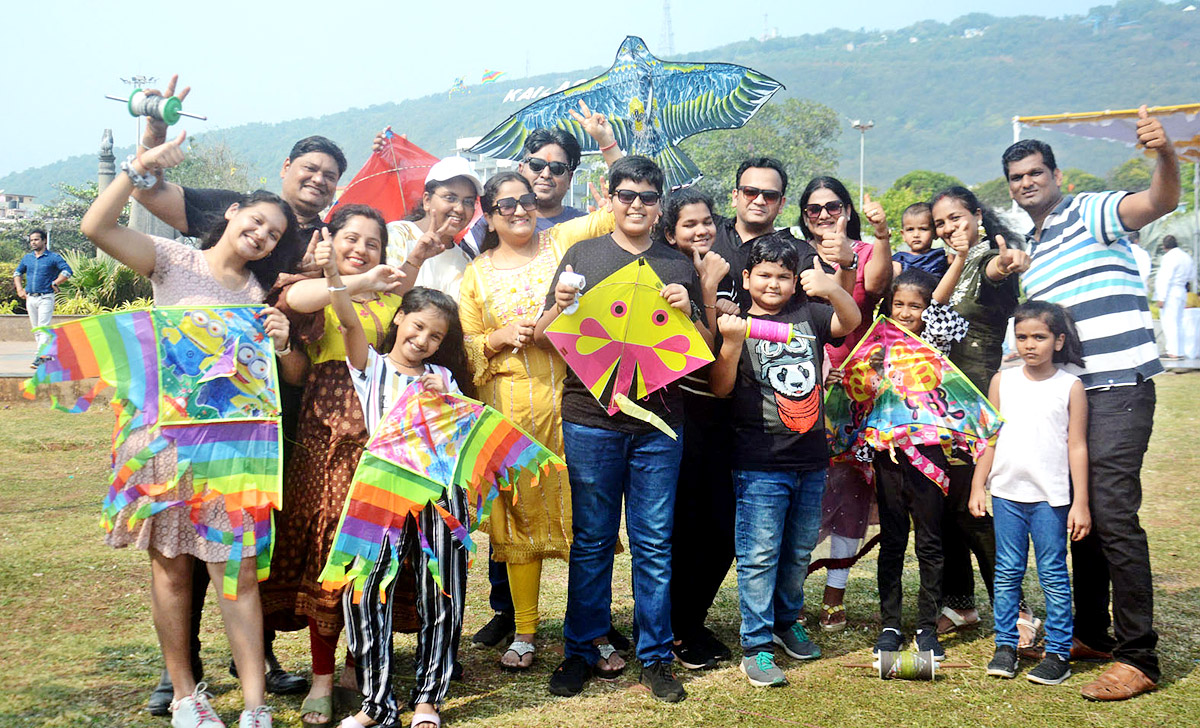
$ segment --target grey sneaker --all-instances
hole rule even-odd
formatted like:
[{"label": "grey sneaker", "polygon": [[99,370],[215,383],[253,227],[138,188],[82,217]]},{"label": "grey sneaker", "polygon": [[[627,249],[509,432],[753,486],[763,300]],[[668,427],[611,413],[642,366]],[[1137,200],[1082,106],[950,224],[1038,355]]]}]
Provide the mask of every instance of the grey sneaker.
[{"label": "grey sneaker", "polygon": [[1059,685],[1071,676],[1070,664],[1068,658],[1062,655],[1047,652],[1043,660],[1032,670],[1027,675],[1027,679],[1032,682],[1045,685]]},{"label": "grey sneaker", "polygon": [[785,652],[794,659],[805,660],[818,658],[822,655],[819,647],[810,640],[806,630],[801,623],[797,622],[781,632],[777,631],[773,633],[772,639],[775,644],[782,646]]},{"label": "grey sneaker", "polygon": [[782,687],[787,685],[788,681],[784,673],[775,663],[773,653],[762,651],[751,657],[744,657],[741,662],[740,669],[747,677],[751,685],[758,687]]},{"label": "grey sneaker", "polygon": [[1015,677],[1018,660],[1016,648],[1008,645],[998,645],[993,657],[987,666],[987,674],[991,676],[1010,679]]}]

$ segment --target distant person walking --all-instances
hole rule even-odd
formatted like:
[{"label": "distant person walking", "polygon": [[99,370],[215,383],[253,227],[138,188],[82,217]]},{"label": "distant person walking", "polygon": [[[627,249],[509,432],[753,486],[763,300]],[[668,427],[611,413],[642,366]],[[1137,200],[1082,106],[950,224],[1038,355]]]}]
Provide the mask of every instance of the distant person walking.
[{"label": "distant person walking", "polygon": [[[14,282],[18,297],[26,301],[26,308],[39,350],[48,340],[48,335],[38,329],[51,323],[54,311],[55,296],[60,286],[73,272],[61,255],[48,249],[48,238],[45,230],[37,229],[29,234],[28,240],[31,251],[22,258],[14,274]],[[30,366],[35,369],[51,357],[38,354]],[[24,274],[25,285],[21,282]]]},{"label": "distant person walking", "polygon": [[1165,353],[1162,359],[1175,361],[1183,359],[1182,352],[1182,339],[1183,317],[1188,293],[1191,289],[1191,283],[1196,275],[1196,266],[1192,257],[1179,247],[1176,238],[1170,234],[1163,238],[1162,245],[1165,251],[1155,281],[1154,297],[1158,308],[1165,341]]}]

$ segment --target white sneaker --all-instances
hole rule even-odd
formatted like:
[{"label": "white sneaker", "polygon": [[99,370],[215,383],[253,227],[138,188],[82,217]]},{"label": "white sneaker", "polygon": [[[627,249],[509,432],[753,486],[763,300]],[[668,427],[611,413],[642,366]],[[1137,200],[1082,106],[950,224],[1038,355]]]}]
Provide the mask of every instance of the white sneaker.
[{"label": "white sneaker", "polygon": [[271,708],[265,705],[249,710],[244,710],[241,714],[239,721],[239,728],[272,728]]},{"label": "white sneaker", "polygon": [[209,702],[209,695],[205,692],[207,685],[201,681],[191,695],[175,701],[171,704],[170,709],[172,716],[171,724],[173,728],[226,728],[224,724],[219,718]]}]

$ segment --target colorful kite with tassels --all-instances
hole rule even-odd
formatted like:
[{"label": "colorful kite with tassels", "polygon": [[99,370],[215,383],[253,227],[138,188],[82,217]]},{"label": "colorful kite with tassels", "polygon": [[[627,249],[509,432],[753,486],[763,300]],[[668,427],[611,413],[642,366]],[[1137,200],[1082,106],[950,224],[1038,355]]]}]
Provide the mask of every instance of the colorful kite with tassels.
[{"label": "colorful kite with tassels", "polygon": [[688,316],[667,303],[661,295],[663,283],[644,258],[640,258],[580,293],[576,312],[559,315],[546,329],[546,335],[570,367],[610,415],[619,411],[653,425],[674,439],[677,435],[663,420],[634,402],[714,360],[712,352]]},{"label": "colorful kite with tassels", "polygon": [[[45,328],[50,337],[37,353],[48,358],[25,384],[25,396],[32,399],[39,385],[97,378],[97,385],[70,407],[52,401],[56,409],[82,413],[104,389],[113,388],[111,404],[118,418],[113,437],[111,483],[103,505],[102,525],[111,532],[122,510],[143,496],[166,496],[190,470],[194,496],[186,501],[167,498],[146,502],[129,517],[129,526],[171,507],[188,507],[198,533],[206,539],[232,547],[223,585],[224,595],[234,599],[243,547],[256,544],[258,579],[268,577],[272,542],[272,511],[282,507],[278,386],[272,345],[259,319],[260,306],[172,307],[102,314]],[[177,448],[177,473],[166,483],[129,484],[130,477],[171,444]],[[201,522],[200,509],[214,498],[222,498],[233,530],[219,531]],[[135,429],[151,428],[152,441],[125,462],[117,462],[118,449]]]},{"label": "colorful kite with tassels", "polygon": [[[319,577],[324,588],[333,591],[352,583],[354,602],[361,600],[364,583],[378,560],[386,542],[392,553],[389,571],[380,586],[380,598],[397,573],[404,529],[411,514],[421,547],[429,556],[429,569],[441,589],[440,568],[416,517],[427,507],[435,508],[458,542],[473,552],[476,548],[468,532],[489,516],[497,492],[511,490],[522,473],[532,473],[535,486],[543,474],[565,469],[565,462],[498,411],[480,402],[457,395],[435,393],[415,382],[401,395],[368,442],[355,474],[327,563]],[[463,490],[477,518],[468,528],[437,502],[456,488]]]},{"label": "colorful kite with tassels", "polygon": [[1002,419],[984,395],[950,361],[930,345],[886,317],[879,316],[843,365],[843,385],[832,387],[827,395],[826,414],[831,456],[836,460],[865,445],[879,451],[899,449],[922,473],[947,493],[949,482],[947,474],[918,452],[917,445],[938,445],[949,457],[954,449],[975,460],[1002,426]]}]

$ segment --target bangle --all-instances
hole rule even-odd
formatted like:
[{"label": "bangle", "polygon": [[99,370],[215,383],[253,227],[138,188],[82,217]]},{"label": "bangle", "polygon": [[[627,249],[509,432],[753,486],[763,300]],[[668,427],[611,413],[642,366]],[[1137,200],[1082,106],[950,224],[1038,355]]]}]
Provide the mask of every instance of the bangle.
[{"label": "bangle", "polygon": [[617,142],[614,137],[614,139],[609,145],[605,146],[599,148],[599,151],[603,153],[604,152],[617,146]]},{"label": "bangle", "polygon": [[276,355],[281,357],[289,354],[293,351],[289,340],[289,342],[284,350],[275,349]]},{"label": "bangle", "polygon": [[709,304],[705,303],[704,306],[706,308],[715,310],[717,308],[715,304]]},{"label": "bangle", "polygon": [[406,266],[410,266],[416,271],[420,271],[420,265],[412,263],[408,258],[403,262],[401,267]]},{"label": "bangle", "polygon": [[120,166],[121,170],[127,174],[136,189],[149,189],[155,185],[158,180],[157,175],[152,172],[140,173],[133,167],[133,163],[137,160],[136,155],[131,154]]},{"label": "bangle", "polygon": [[344,285],[338,286],[329,286],[327,287],[330,292],[339,292],[347,290],[347,286],[343,284]]}]

